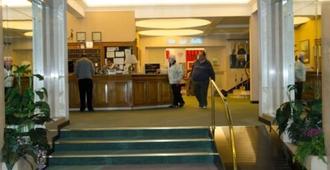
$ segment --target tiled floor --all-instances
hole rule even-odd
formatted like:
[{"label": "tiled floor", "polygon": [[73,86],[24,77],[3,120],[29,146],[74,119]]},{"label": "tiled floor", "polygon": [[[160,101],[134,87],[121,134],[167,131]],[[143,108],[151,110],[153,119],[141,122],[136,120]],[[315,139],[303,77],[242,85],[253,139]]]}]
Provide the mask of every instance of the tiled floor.
[{"label": "tiled floor", "polygon": [[[70,112],[70,125],[66,127],[75,129],[84,128],[102,128],[125,127],[162,127],[185,126],[210,126],[210,107],[207,109],[200,109],[195,98],[191,96],[185,96],[186,105],[182,108],[174,109],[170,108],[152,109],[125,111],[114,111],[82,112]],[[229,102],[230,108],[232,112],[234,124],[237,125],[257,125],[261,124],[258,120],[258,104],[252,104],[246,99],[230,99]],[[216,113],[216,124],[219,126],[226,126],[227,122],[225,116],[223,106],[218,98],[217,102]]]}]

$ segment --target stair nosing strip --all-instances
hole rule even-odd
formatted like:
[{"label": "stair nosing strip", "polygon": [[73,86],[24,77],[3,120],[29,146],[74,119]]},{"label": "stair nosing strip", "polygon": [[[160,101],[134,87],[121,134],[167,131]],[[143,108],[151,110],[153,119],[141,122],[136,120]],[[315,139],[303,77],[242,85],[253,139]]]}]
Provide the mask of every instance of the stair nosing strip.
[{"label": "stair nosing strip", "polygon": [[211,142],[215,140],[208,138],[192,138],[190,139],[151,139],[143,140],[139,139],[131,140],[78,140],[80,141],[76,140],[56,141],[55,144],[88,144],[107,143],[145,143],[150,142],[154,143],[169,142]]},{"label": "stair nosing strip", "polygon": [[97,157],[98,158],[117,157],[151,157],[156,156],[160,157],[175,156],[217,156],[220,154],[213,152],[193,152],[189,153],[153,153],[135,154],[109,154],[91,155],[79,155],[75,154],[71,155],[51,155],[47,157],[52,158],[89,158],[89,157],[93,158]]},{"label": "stair nosing strip", "polygon": [[183,129],[208,129],[211,127],[207,126],[179,126],[175,127],[121,127],[103,128],[69,128],[71,129],[67,128],[61,129],[61,131],[67,131],[65,132],[74,131],[91,131],[108,130],[160,130]]}]

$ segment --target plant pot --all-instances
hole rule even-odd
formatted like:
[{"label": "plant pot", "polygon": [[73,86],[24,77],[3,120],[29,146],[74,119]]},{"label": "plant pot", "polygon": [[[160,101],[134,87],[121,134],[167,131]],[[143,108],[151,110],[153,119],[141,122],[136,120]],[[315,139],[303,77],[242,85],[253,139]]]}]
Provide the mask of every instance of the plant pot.
[{"label": "plant pot", "polygon": [[[318,156],[308,156],[305,163],[306,167],[307,170],[327,170],[327,167],[328,165],[320,159],[319,158]],[[324,158],[328,163],[326,155]]]},{"label": "plant pot", "polygon": [[[21,159],[18,160],[15,164],[12,170],[31,170],[36,168],[35,164],[33,165],[32,165],[34,167],[31,167],[31,166],[27,161],[21,158]],[[1,167],[2,169],[0,170],[8,170],[6,165],[3,161]],[[31,158],[30,156],[28,157],[29,161],[33,162],[32,156]]]}]

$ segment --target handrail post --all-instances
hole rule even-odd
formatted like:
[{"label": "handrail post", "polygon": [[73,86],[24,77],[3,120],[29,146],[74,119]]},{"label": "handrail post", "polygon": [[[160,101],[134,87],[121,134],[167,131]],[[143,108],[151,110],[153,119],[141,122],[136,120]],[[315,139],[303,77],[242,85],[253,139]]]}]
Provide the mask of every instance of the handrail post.
[{"label": "handrail post", "polygon": [[215,93],[214,89],[215,90],[211,81],[211,129],[213,138],[215,138],[214,134],[215,132]]},{"label": "handrail post", "polygon": [[211,89],[211,123],[210,128],[212,132],[212,137],[215,138],[215,133],[214,135],[215,129],[215,93],[219,94],[222,101],[224,105],[225,109],[225,114],[228,122],[229,130],[229,136],[232,152],[233,170],[237,170],[238,169],[237,164],[237,160],[235,141],[235,136],[233,124],[232,117],[228,104],[227,98],[223,95],[215,83],[212,79],[210,79]]}]

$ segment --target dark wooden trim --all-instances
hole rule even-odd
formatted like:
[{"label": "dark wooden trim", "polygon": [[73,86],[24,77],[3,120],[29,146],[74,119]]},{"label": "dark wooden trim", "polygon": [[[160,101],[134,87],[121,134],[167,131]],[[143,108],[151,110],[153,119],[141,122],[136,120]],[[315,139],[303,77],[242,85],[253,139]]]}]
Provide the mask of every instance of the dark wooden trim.
[{"label": "dark wooden trim", "polygon": [[258,119],[260,121],[269,126],[271,126],[273,123],[273,119],[269,117],[268,117],[261,115],[263,116],[259,116]]},{"label": "dark wooden trim", "polygon": [[259,104],[259,101],[250,101],[250,103],[255,104]]},{"label": "dark wooden trim", "polygon": [[228,93],[233,93],[234,90],[239,87],[243,85],[250,80],[248,79],[238,84],[232,88],[226,91]]}]

